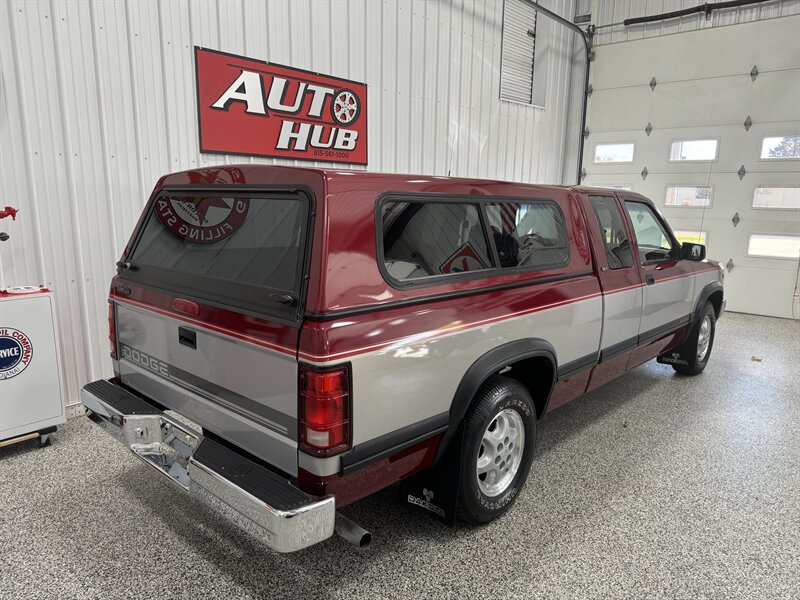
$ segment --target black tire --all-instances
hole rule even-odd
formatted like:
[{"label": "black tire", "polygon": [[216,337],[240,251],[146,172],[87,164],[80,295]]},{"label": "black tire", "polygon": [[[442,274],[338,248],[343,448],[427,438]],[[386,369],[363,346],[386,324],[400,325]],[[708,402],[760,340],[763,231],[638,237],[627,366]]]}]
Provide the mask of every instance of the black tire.
[{"label": "black tire", "polygon": [[[672,364],[675,371],[685,375],[698,375],[705,369],[711,354],[713,346],[715,334],[716,313],[713,307],[709,302],[705,304],[701,317],[691,330],[689,339],[687,340],[681,353],[688,364]],[[700,357],[698,350],[701,339],[703,327],[706,322],[708,323],[708,344],[705,353]]]},{"label": "black tire", "polygon": [[[480,524],[494,520],[509,510],[516,500],[527,478],[533,457],[536,438],[536,413],[534,404],[527,389],[517,381],[506,377],[494,375],[487,379],[478,390],[464,422],[464,439],[460,464],[461,473],[457,509],[457,515],[463,521]],[[499,427],[500,420],[511,422],[518,418],[524,430],[524,442],[521,454],[511,458],[512,462],[516,460],[518,465],[515,476],[495,495],[487,495],[484,490],[487,486],[486,473],[482,474],[483,490],[478,476],[478,460],[485,452],[483,438],[490,426]],[[513,446],[505,437],[504,453],[511,452],[508,448]],[[502,453],[498,451],[498,456],[502,457]]]},{"label": "black tire", "polygon": [[38,448],[43,448],[51,445],[51,439],[48,434],[48,436],[40,436],[40,437],[36,439],[36,444]]}]

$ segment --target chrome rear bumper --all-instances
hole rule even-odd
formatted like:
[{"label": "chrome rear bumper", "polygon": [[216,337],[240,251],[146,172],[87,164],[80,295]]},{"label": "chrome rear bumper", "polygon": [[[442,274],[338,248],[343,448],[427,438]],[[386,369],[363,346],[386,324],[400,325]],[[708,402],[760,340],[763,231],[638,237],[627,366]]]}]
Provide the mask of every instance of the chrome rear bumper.
[{"label": "chrome rear bumper", "polygon": [[335,499],[331,496],[320,498],[309,496],[272,471],[227,447],[207,438],[121,387],[109,381],[101,380],[86,385],[81,392],[82,403],[91,411],[91,418],[130,449],[134,454],[186,492],[225,517],[241,530],[275,551],[292,552],[312,545],[332,536],[335,522]]}]

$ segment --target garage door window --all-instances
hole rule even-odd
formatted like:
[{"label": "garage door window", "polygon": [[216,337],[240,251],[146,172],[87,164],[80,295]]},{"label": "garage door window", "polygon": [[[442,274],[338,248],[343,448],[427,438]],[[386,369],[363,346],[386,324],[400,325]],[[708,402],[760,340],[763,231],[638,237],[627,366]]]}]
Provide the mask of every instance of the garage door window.
[{"label": "garage door window", "polygon": [[635,143],[610,143],[608,144],[597,144],[595,150],[594,163],[629,163],[633,162],[634,157]]},{"label": "garage door window", "polygon": [[754,234],[749,236],[748,251],[748,256],[757,257],[794,259],[800,258],[800,237],[796,236],[783,235]]},{"label": "garage door window", "polygon": [[672,162],[711,161],[717,160],[718,140],[714,139],[704,139],[702,140],[676,140],[671,143],[670,160]]},{"label": "garage door window", "polygon": [[792,187],[759,187],[755,188],[752,204],[753,208],[786,209],[800,209],[800,187],[796,186]]},{"label": "garage door window", "polygon": [[706,207],[711,206],[712,186],[689,186],[671,185],[667,187],[665,202],[665,206],[690,207]]},{"label": "garage door window", "polygon": [[762,140],[761,159],[770,160],[793,159],[800,159],[800,135],[793,135],[789,136],[767,137]]},{"label": "garage door window", "polygon": [[695,231],[677,230],[673,232],[677,240],[682,244],[689,243],[706,245],[707,236],[707,232],[703,231]]}]

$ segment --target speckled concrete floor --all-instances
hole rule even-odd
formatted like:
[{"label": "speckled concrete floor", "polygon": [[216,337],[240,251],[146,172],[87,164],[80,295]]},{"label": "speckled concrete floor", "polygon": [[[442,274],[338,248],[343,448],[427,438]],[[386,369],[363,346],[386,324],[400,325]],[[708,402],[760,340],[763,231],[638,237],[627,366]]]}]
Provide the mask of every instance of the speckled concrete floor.
[{"label": "speckled concrete floor", "polygon": [[275,555],[228,531],[163,481],[85,419],[72,420],[43,451],[29,445],[0,449],[0,598],[198,598],[546,597],[551,598],[800,598],[800,325],[796,322],[729,314],[721,321],[710,366],[700,378],[680,378],[667,366],[651,363],[550,414],[541,424],[533,475],[511,514],[486,527],[448,529],[398,502],[393,489],[346,508],[345,513],[375,533],[372,548],[360,552],[337,538],[293,555]]}]

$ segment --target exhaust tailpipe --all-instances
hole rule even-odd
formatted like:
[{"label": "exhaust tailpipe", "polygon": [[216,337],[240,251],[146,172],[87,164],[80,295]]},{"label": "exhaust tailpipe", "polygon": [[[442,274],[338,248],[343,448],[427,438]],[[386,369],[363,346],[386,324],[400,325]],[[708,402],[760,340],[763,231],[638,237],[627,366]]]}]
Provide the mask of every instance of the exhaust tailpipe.
[{"label": "exhaust tailpipe", "polygon": [[371,542],[371,533],[367,531],[337,511],[335,519],[335,532],[344,539],[360,548],[367,548]]}]

